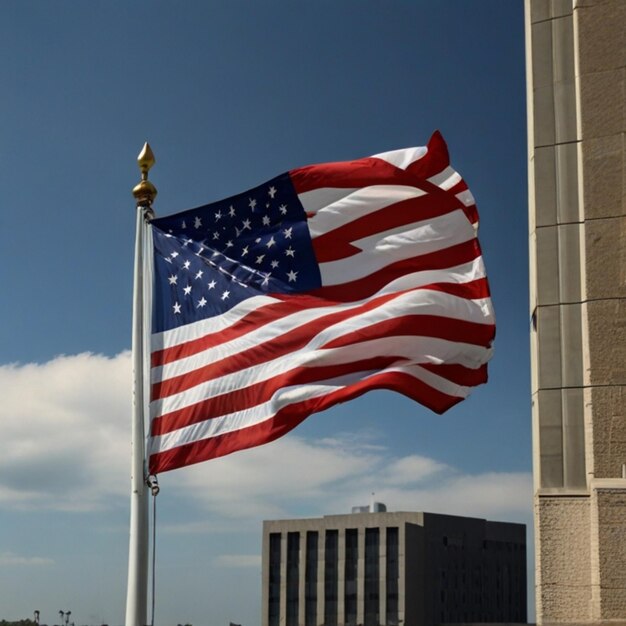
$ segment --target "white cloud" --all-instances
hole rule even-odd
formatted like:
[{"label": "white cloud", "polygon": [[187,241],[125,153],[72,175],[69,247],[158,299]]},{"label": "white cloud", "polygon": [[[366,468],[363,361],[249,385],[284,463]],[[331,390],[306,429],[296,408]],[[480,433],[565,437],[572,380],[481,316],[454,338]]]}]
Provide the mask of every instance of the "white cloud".
[{"label": "white cloud", "polygon": [[[310,440],[293,433],[271,444],[159,476],[162,489],[159,504],[176,503],[177,519],[161,517],[164,532],[234,532],[244,527],[258,527],[259,519],[346,513],[355,505],[368,504],[374,491],[376,500],[386,503],[390,510],[419,510],[508,519],[528,518],[531,505],[531,482],[530,473],[496,473],[462,474],[458,469],[431,458],[414,454],[401,456],[379,443],[383,439],[370,431],[339,433],[330,438]],[[9,365],[0,367],[0,439],[3,443],[3,453],[0,457],[0,507],[11,509],[54,509],[70,511],[91,511],[113,506],[127,506],[129,492],[131,389],[131,360],[128,351],[113,357],[89,354],[59,357],[44,364]]]},{"label": "white cloud", "polygon": [[261,555],[254,554],[250,555],[236,555],[228,554],[218,556],[214,561],[215,564],[221,567],[238,568],[261,568]]},{"label": "white cloud", "polygon": [[0,553],[0,566],[48,566],[54,564],[54,560],[42,557],[28,557],[22,556],[8,552]]},{"label": "white cloud", "polygon": [[393,485],[404,485],[422,481],[435,475],[449,468],[445,465],[429,458],[416,455],[411,455],[393,461],[382,471],[382,479],[386,484]]},{"label": "white cloud", "polygon": [[332,442],[306,440],[292,434],[268,445],[167,474],[162,478],[168,482],[165,491],[181,491],[192,497],[212,514],[232,518],[235,525],[245,524],[247,520],[272,519],[296,516],[314,516],[350,512],[352,506],[368,504],[374,491],[376,500],[385,503],[389,510],[417,510],[500,519],[519,519],[528,517],[531,505],[532,481],[529,473],[495,473],[462,474],[456,469],[430,458],[413,455],[398,458],[391,450],[365,442],[360,448],[351,437],[344,447],[336,437]]},{"label": "white cloud", "polygon": [[112,358],[86,353],[73,356],[61,356],[43,364],[7,365],[0,367],[0,439],[3,443],[3,453],[0,457],[0,506],[16,508],[39,508],[69,510],[93,510],[114,497],[128,493],[130,412],[131,408],[131,366],[129,353],[125,352]]}]

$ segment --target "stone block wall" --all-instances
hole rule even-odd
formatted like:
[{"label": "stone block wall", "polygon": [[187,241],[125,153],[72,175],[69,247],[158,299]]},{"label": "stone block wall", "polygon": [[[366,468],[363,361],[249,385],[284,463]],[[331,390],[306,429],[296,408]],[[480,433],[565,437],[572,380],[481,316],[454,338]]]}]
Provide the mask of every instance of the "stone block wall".
[{"label": "stone block wall", "polygon": [[621,478],[626,455],[626,0],[526,0],[529,174],[530,286],[532,318],[531,353],[533,408],[533,456],[535,484],[537,619],[538,624],[626,624],[626,479]]}]

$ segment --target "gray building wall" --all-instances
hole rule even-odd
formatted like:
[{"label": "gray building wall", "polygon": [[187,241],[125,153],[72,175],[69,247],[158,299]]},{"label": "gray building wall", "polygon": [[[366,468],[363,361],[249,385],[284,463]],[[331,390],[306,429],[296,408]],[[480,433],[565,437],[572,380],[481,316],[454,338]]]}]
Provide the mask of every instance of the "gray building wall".
[{"label": "gray building wall", "polygon": [[537,623],[603,623],[607,620],[626,620],[626,481],[621,478],[626,456],[626,156],[626,3],[622,0],[526,0],[529,174],[531,347],[535,497]]},{"label": "gray building wall", "polygon": [[[394,513],[362,513],[330,516],[314,519],[266,521],[263,526],[262,626],[311,626],[355,624],[382,624],[410,626],[431,626],[445,622],[495,621],[526,622],[526,545],[524,525],[493,522],[478,519],[423,513],[398,512]],[[316,531],[320,545],[317,552],[316,617],[307,623],[305,573],[307,568],[306,535]],[[330,616],[326,610],[328,590],[325,586],[326,554],[324,543],[328,532],[337,532],[337,606]],[[298,615],[289,612],[288,539],[291,533],[299,533]],[[351,563],[348,535],[356,531],[358,542],[356,612],[346,621],[346,591],[351,589],[346,562]],[[270,620],[270,543],[272,535],[281,546],[280,563],[273,569],[280,572],[279,607],[274,620]],[[397,532],[397,610],[392,610],[394,601],[390,596],[389,579],[388,535]],[[379,537],[377,562],[368,561],[367,537]],[[377,619],[372,621],[366,596],[373,590],[377,595]],[[378,568],[377,580],[368,586],[367,577],[373,566]]]}]

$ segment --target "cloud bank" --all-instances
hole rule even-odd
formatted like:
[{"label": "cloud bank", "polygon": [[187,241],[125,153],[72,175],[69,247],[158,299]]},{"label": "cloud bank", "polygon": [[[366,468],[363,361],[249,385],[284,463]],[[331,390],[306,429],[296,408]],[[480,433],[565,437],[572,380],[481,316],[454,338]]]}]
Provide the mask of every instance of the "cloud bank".
[{"label": "cloud bank", "polygon": [[[162,491],[193,502],[200,513],[209,511],[211,522],[189,519],[179,525],[165,522],[167,532],[207,532],[235,530],[248,520],[258,526],[258,519],[332,514],[350,511],[351,506],[368,504],[374,491],[376,500],[386,503],[389,510],[418,510],[501,519],[528,518],[531,504],[531,477],[529,473],[496,472],[469,474],[438,460],[415,454],[400,456],[381,444],[377,435],[365,432],[339,433],[330,438],[310,440],[293,433],[272,444],[160,476]],[[60,357],[43,364],[6,365],[0,367],[0,436],[5,448],[0,460],[0,508],[11,510],[53,510],[91,512],[113,505],[126,506],[129,492],[131,388],[131,358],[127,351],[111,357],[87,353]]]}]

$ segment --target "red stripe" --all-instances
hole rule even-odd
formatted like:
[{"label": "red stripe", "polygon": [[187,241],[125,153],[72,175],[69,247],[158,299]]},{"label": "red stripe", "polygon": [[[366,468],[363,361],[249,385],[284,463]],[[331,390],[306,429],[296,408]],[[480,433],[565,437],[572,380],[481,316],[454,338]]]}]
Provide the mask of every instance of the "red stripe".
[{"label": "red stripe", "polygon": [[[466,206],[462,203],[463,210],[468,218],[469,222],[473,224],[477,224],[479,220],[478,212],[475,204],[473,202],[470,206]],[[464,180],[462,180],[447,191],[455,196],[465,191],[468,190],[468,187]]]},{"label": "red stripe", "polygon": [[381,159],[373,157],[350,161],[328,163],[313,165],[295,169],[289,172],[295,190],[299,194],[321,188],[359,188],[373,185],[384,184],[406,185],[413,186],[420,183],[427,183],[427,179],[445,169],[450,164],[446,145],[440,133],[436,131],[429,141],[427,153],[420,159],[412,163],[405,169],[399,168]]},{"label": "red stripe", "polygon": [[363,278],[351,282],[322,287],[311,291],[309,295],[339,302],[358,301],[369,297],[394,280],[410,273],[429,270],[443,270],[470,262],[481,256],[480,247],[476,239],[472,239],[445,249],[395,262]]},{"label": "red stripe", "polygon": [[487,364],[483,364],[478,368],[474,369],[468,368],[459,364],[434,364],[426,363],[419,366],[441,377],[461,386],[472,387],[486,383],[488,378],[488,371]]},{"label": "red stripe", "polygon": [[444,412],[463,398],[448,395],[438,391],[412,376],[399,372],[383,372],[349,387],[332,392],[320,398],[313,398],[285,407],[277,412],[273,418],[260,424],[222,435],[180,446],[174,449],[150,455],[149,472],[155,474],[226,455],[235,451],[249,448],[273,441],[290,431],[311,414],[327,409],[334,405],[357,397],[370,390],[379,389],[390,389],[408,396],[439,414]]},{"label": "red stripe", "polygon": [[[240,352],[215,361],[192,371],[153,384],[151,399],[156,400],[184,391],[215,378],[233,373],[251,366],[274,360],[291,353],[305,346],[323,330],[337,323],[375,309],[407,292],[399,292],[384,295],[373,299],[357,307],[320,316],[310,321],[267,341]],[[427,286],[419,289],[432,289],[445,292],[449,289],[455,295],[477,297],[484,297],[481,291],[486,285],[486,281],[482,279],[474,285],[437,285]],[[442,333],[441,337],[455,341],[455,335],[449,337],[445,334],[453,332],[445,317],[415,315],[406,317],[428,320],[424,323],[432,330],[432,336],[438,336],[438,332]],[[404,330],[404,334],[425,334],[424,332],[412,333],[412,320]],[[431,320],[441,320],[440,326],[432,325]],[[478,330],[471,331],[478,334]],[[471,342],[470,335],[467,342]]]},{"label": "red stripe", "polygon": [[180,428],[254,407],[269,401],[282,388],[328,380],[357,372],[380,370],[399,363],[399,358],[390,355],[339,364],[315,367],[302,366],[283,373],[265,381],[258,382],[234,391],[203,400],[195,404],[154,418],[151,424],[151,432],[153,436],[164,434]]},{"label": "red stripe", "polygon": [[[275,338],[254,346],[242,353],[230,356],[186,374],[153,384],[152,389],[152,399],[156,400],[183,391],[217,376],[225,375],[241,369],[247,365],[262,363],[292,352],[302,347],[322,330],[336,323],[367,311],[372,310],[397,297],[399,293],[391,293],[371,300],[359,306],[347,310],[335,311],[329,314],[320,313],[320,316],[289,331],[283,333]],[[254,329],[239,321],[231,328],[215,334],[220,336],[220,343],[224,343]],[[258,327],[281,319],[280,310],[265,311],[265,317],[257,320]],[[318,301],[311,301],[308,306],[302,301],[296,310],[300,311],[319,306]],[[203,337],[197,343],[205,344]],[[242,366],[241,359],[246,359]]]},{"label": "red stripe", "polygon": [[444,215],[462,207],[462,203],[455,197],[437,188],[437,192],[415,198],[411,198],[385,207],[375,212],[365,215],[339,227],[316,237],[312,240],[313,247],[317,261],[321,263],[333,261],[348,257],[361,252],[360,248],[353,246],[351,242],[396,228],[412,224]]},{"label": "red stripe", "polygon": [[490,290],[488,281],[485,277],[465,283],[435,283],[420,287],[420,289],[427,289],[442,292],[469,300],[484,299],[490,297]]},{"label": "red stripe", "polygon": [[425,157],[414,162],[407,167],[407,171],[411,173],[415,177],[427,179],[442,171],[450,165],[449,155],[446,143],[441,134],[437,129],[432,135],[427,145],[427,153]]},{"label": "red stripe", "polygon": [[404,315],[372,324],[341,336],[325,344],[322,349],[330,349],[343,347],[382,338],[396,336],[416,336],[442,339],[453,342],[459,342],[479,346],[487,346],[491,343],[494,333],[494,326],[489,324],[479,324],[463,320],[430,315]]},{"label": "red stripe", "polygon": [[[311,300],[306,296],[290,295],[289,299],[266,305],[252,311],[241,318],[232,325],[222,330],[208,333],[199,338],[193,339],[162,350],[153,351],[151,359],[151,367],[157,367],[193,355],[220,344],[237,338],[273,320],[278,319],[299,311],[303,309],[303,300]],[[317,306],[324,306],[326,302],[318,302]]]},{"label": "red stripe", "polygon": [[[335,287],[327,287],[316,290],[315,295],[303,294],[273,294],[280,302],[266,305],[247,314],[231,326],[219,331],[208,333],[204,336],[181,343],[174,346],[153,352],[151,359],[151,367],[157,367],[201,352],[212,347],[231,341],[277,319],[311,308],[332,306],[340,302],[350,301],[343,289]],[[449,287],[431,285],[427,287],[471,299],[489,297],[487,282],[483,279],[482,290],[471,295],[467,292],[461,293],[462,287],[451,283]],[[475,247],[460,243],[467,248],[465,252],[457,250],[458,246],[449,249],[449,261],[459,261],[457,265],[474,259],[467,254],[473,252]],[[401,275],[414,270],[415,259],[409,259],[390,266],[390,274],[396,268],[396,275]],[[346,289],[357,295],[352,300],[366,299],[358,296],[366,287],[369,291],[370,284],[366,278],[348,285]],[[393,279],[384,275],[385,271],[381,270],[368,278],[373,284],[383,286]],[[443,269],[434,266],[432,269]]]}]

